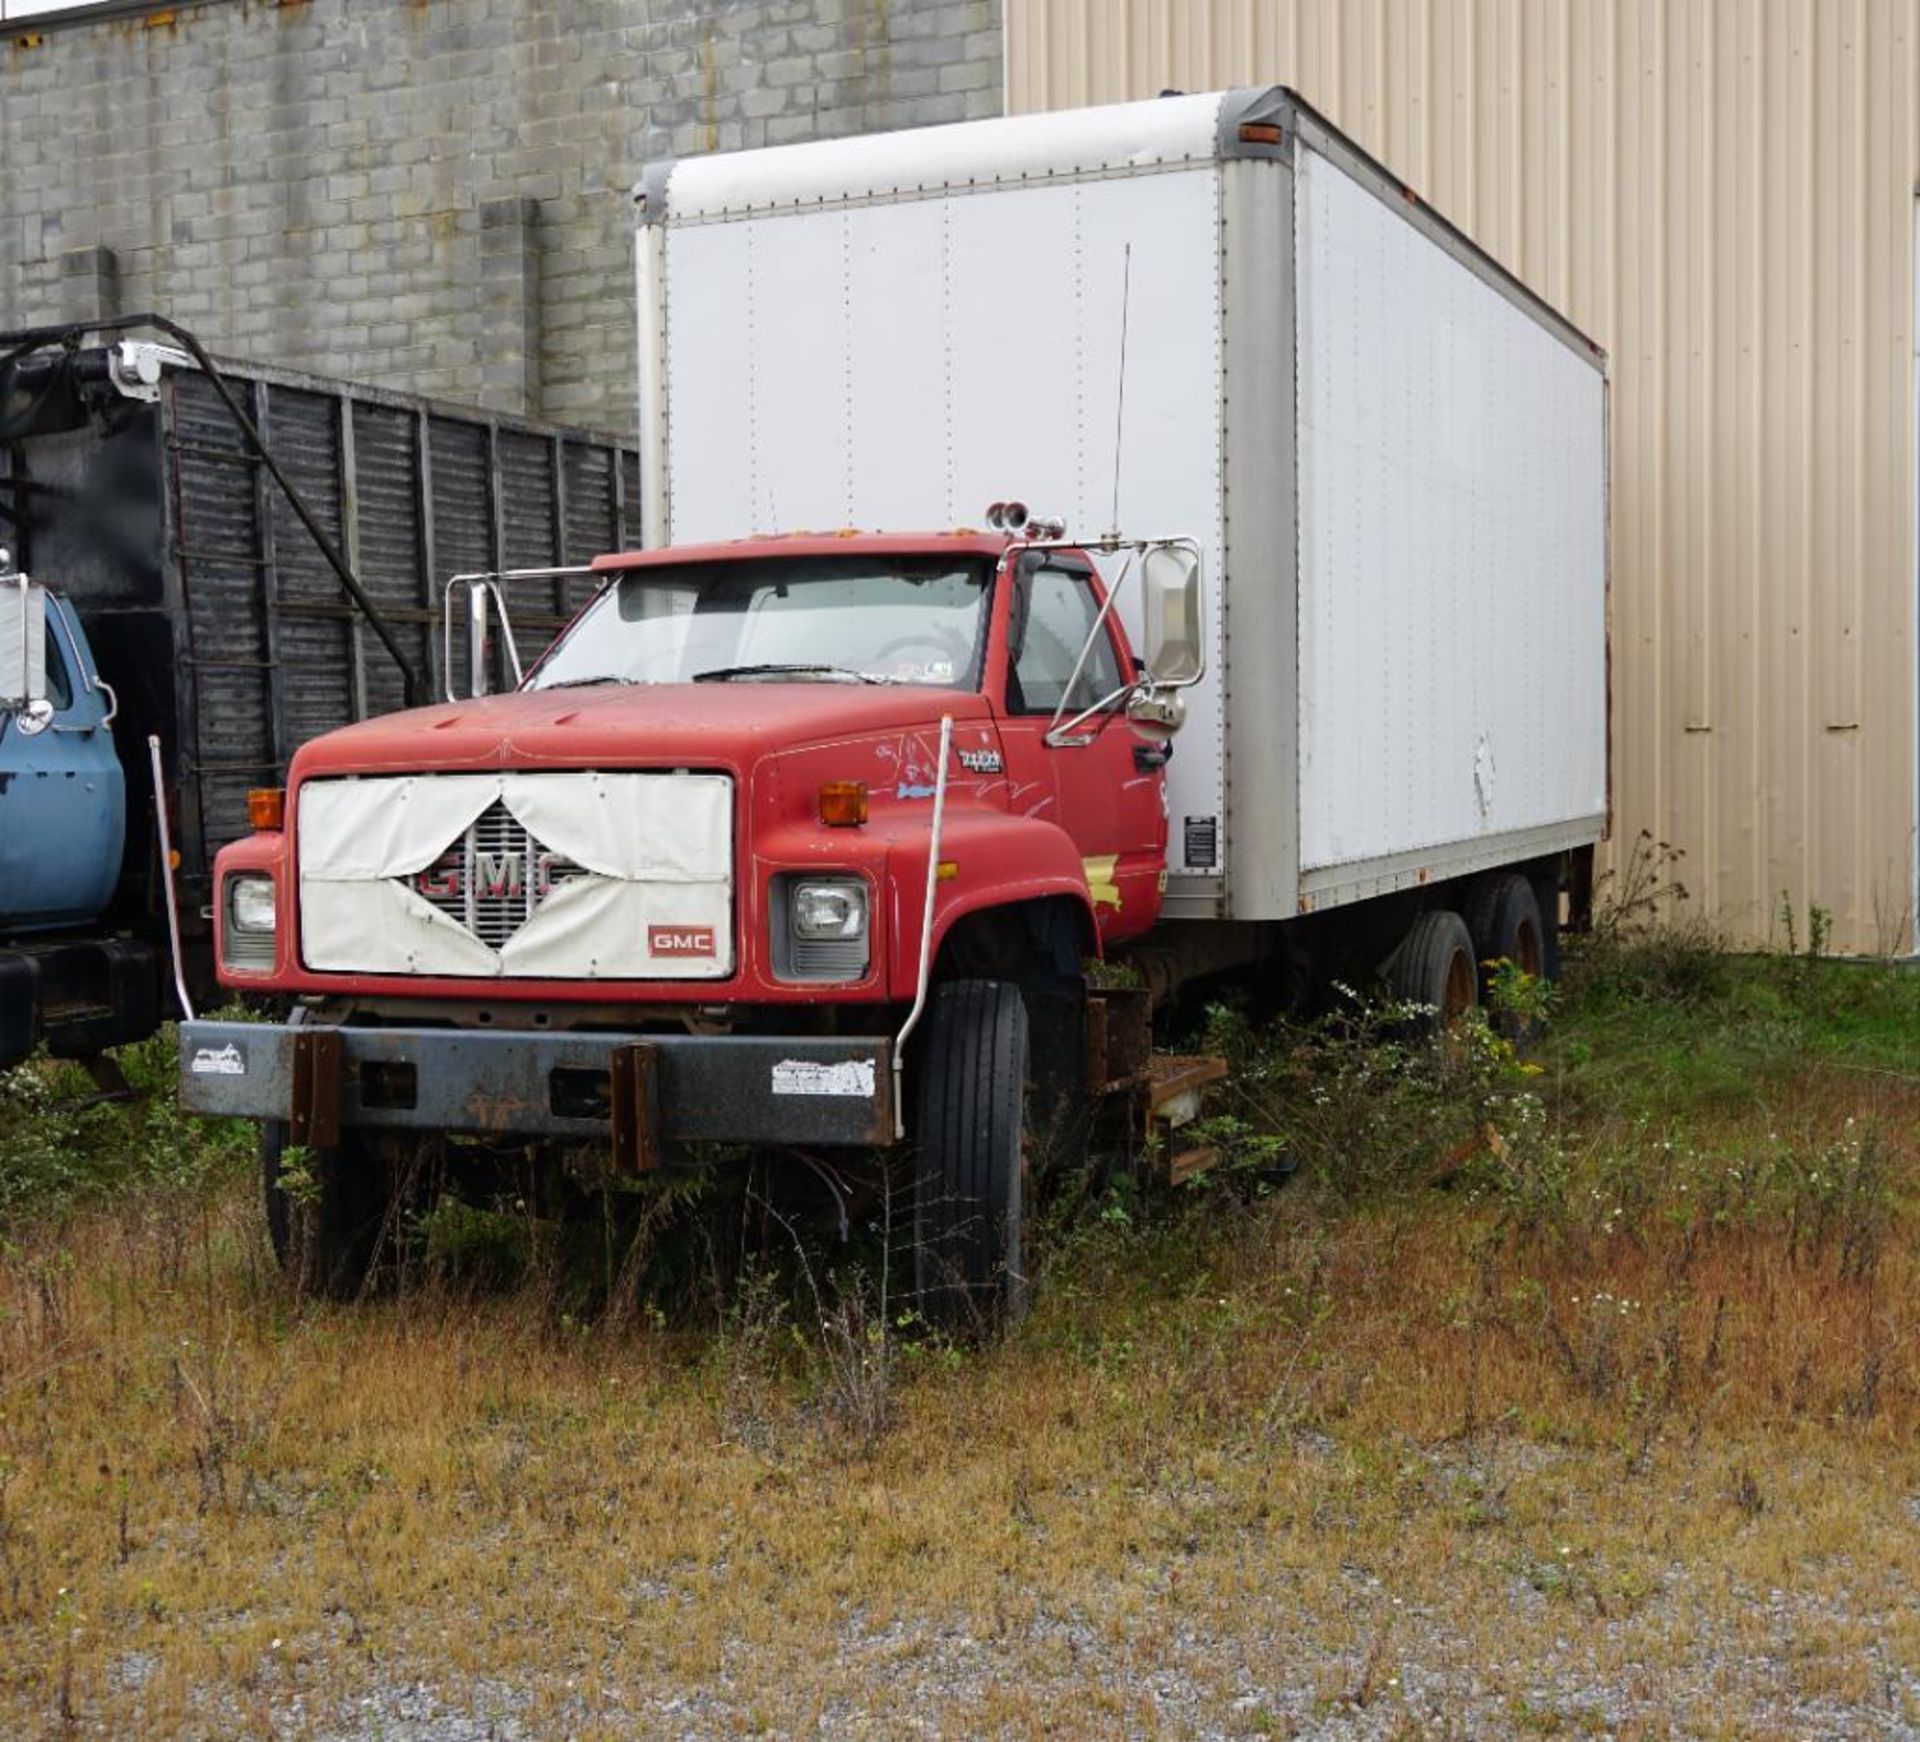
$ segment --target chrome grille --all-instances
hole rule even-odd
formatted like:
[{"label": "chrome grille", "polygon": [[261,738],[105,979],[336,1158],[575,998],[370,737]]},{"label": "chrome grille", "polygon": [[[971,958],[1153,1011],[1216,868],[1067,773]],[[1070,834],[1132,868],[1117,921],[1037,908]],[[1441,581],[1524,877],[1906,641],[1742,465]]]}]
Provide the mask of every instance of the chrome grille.
[{"label": "chrome grille", "polygon": [[497,799],[439,859],[413,879],[417,892],[432,905],[497,951],[525,924],[550,892],[567,879],[585,874],[582,866],[549,851]]}]

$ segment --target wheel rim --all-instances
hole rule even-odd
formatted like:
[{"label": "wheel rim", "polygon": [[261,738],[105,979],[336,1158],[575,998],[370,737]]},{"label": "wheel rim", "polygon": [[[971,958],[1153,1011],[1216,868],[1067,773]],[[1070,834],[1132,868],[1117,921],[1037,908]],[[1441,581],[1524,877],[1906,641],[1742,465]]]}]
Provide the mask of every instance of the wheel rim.
[{"label": "wheel rim", "polygon": [[1453,1026],[1476,1001],[1476,968],[1469,952],[1457,949],[1449,959],[1441,1004],[1441,1018],[1444,1025]]},{"label": "wheel rim", "polygon": [[1541,975],[1543,955],[1539,929],[1530,916],[1521,922],[1516,931],[1514,958],[1517,965],[1529,978],[1538,979]]}]

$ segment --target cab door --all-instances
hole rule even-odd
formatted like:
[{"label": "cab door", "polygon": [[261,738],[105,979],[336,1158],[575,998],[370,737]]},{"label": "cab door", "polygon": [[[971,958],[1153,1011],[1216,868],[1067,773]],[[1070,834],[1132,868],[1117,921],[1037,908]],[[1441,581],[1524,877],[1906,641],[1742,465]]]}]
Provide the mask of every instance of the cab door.
[{"label": "cab door", "polygon": [[[1009,601],[1001,734],[1006,753],[1011,809],[1057,823],[1079,847],[1101,935],[1110,942],[1136,936],[1155,923],[1162,898],[1167,828],[1162,749],[1142,743],[1130,729],[1117,693],[1134,680],[1134,668],[1112,617],[1100,627],[1076,681],[1073,670],[1096,625],[1104,596],[1092,567],[1085,559],[1056,552],[1032,552],[1021,558]],[[1049,729],[1058,716],[1063,727],[1080,712],[1106,701],[1100,712],[1048,743]]]},{"label": "cab door", "polygon": [[17,930],[42,929],[89,921],[106,908],[118,881],[124,848],[125,786],[107,719],[107,694],[95,686],[90,654],[68,607],[49,596],[45,645],[45,682],[53,717],[38,731],[23,730],[20,715],[0,712],[0,923]]}]

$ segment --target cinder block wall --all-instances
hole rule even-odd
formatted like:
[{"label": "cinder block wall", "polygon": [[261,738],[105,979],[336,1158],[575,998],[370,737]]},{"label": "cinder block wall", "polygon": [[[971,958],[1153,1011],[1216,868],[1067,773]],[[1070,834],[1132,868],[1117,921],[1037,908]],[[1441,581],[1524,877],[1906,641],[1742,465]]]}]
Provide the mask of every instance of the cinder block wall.
[{"label": "cinder block wall", "polygon": [[1001,109],[1000,0],[212,0],[18,32],[0,43],[0,326],[157,307],[227,353],[628,433],[635,419],[628,187],[658,157],[972,118]]}]

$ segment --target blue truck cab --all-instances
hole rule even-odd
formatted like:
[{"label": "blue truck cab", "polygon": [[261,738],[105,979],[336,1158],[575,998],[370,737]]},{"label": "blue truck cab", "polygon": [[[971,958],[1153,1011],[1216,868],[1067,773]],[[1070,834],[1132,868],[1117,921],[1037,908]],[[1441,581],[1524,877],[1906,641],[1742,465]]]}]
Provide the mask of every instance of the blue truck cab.
[{"label": "blue truck cab", "polygon": [[119,886],[126,841],[127,786],[111,730],[117,699],[102,679],[78,615],[63,598],[16,570],[7,553],[0,550],[0,1065],[15,1063],[43,1039],[54,1052],[85,1057],[153,1020],[150,954],[99,930]]},{"label": "blue truck cab", "polygon": [[[14,635],[21,637],[23,660],[1,682],[8,710],[0,719],[0,936],[42,931],[91,922],[105,911],[118,885],[125,845],[126,783],[109,728],[114,710],[112,693],[102,682],[79,618],[61,598],[8,571],[0,559],[0,607],[15,617]],[[40,619],[30,630],[19,625],[21,613]],[[37,665],[37,682],[22,674]]]}]

